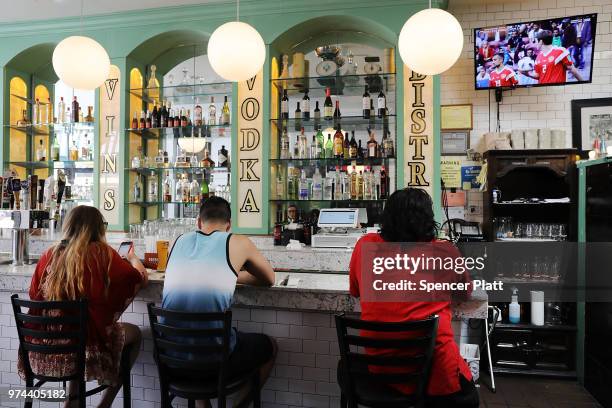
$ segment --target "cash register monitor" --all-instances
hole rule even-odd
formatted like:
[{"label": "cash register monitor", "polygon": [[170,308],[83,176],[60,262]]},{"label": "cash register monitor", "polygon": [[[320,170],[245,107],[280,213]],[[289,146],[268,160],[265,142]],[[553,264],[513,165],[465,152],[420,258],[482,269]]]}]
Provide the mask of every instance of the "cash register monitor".
[{"label": "cash register monitor", "polygon": [[321,209],[318,220],[318,226],[322,228],[355,228],[359,227],[359,208],[351,208],[349,209]]}]

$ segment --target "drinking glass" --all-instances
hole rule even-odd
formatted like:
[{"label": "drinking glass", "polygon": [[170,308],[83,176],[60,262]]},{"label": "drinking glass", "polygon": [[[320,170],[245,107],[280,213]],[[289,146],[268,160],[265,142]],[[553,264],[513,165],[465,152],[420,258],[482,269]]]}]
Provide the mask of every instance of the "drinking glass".
[{"label": "drinking glass", "polygon": [[550,234],[552,239],[555,240],[559,240],[560,230],[560,224],[551,224],[551,229]]},{"label": "drinking glass", "polygon": [[542,226],[542,238],[545,239],[550,239],[551,237],[551,224],[541,224]]},{"label": "drinking glass", "polygon": [[535,224],[531,223],[527,223],[525,227],[525,237],[530,239],[534,238],[535,234]]},{"label": "drinking glass", "polygon": [[531,264],[531,273],[533,278],[536,279],[540,279],[542,274],[541,271],[542,266],[542,262],[541,257],[537,256],[536,256],[532,259]]},{"label": "drinking glass", "polygon": [[561,241],[565,241],[567,238],[567,226],[564,224],[559,224],[559,237]]}]

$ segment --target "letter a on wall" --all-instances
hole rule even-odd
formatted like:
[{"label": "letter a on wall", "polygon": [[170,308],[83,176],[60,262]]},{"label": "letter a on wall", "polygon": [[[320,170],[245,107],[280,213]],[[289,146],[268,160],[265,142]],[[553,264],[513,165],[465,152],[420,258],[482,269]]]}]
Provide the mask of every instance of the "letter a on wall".
[{"label": "letter a on wall", "polygon": [[263,147],[262,143],[263,119],[262,107],[263,95],[263,73],[261,70],[256,76],[246,81],[238,82],[238,104],[237,159],[238,166],[233,166],[239,173],[237,179],[237,201],[236,205],[237,213],[237,228],[262,228],[264,220],[262,210],[263,190],[262,175]]}]

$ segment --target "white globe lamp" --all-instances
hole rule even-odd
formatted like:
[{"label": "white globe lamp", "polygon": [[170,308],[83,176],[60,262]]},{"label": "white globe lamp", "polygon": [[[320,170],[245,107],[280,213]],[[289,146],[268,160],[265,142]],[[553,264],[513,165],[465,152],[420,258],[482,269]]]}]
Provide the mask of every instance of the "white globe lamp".
[{"label": "white globe lamp", "polygon": [[53,53],[52,60],[53,67],[57,76],[66,84],[72,88],[84,90],[93,90],[102,85],[107,78],[110,70],[110,59],[108,54],[104,48],[96,41],[88,37],[82,36],[70,36],[61,41],[55,48]]},{"label": "white globe lamp", "polygon": [[461,26],[455,17],[446,11],[435,8],[429,8],[418,12],[410,17],[403,26],[399,36],[398,47],[400,55],[405,65],[417,73],[424,75],[437,75],[449,69],[457,60],[462,52],[464,40],[463,33]]},{"label": "white globe lamp", "polygon": [[194,154],[199,152],[203,150],[206,146],[207,141],[205,138],[195,137],[182,137],[177,139],[179,147],[186,152]]},{"label": "white globe lamp", "polygon": [[250,79],[260,71],[265,61],[266,52],[264,42],[257,30],[247,23],[236,21],[231,21],[220,26],[214,31],[209,40],[207,50],[209,60],[212,67],[217,74],[226,80],[231,81],[242,81]]}]

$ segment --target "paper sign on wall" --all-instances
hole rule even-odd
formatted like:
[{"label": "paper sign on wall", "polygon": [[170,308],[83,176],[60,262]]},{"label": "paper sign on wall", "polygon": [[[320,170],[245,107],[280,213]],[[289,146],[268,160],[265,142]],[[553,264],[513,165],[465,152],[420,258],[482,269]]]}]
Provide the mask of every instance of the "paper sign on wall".
[{"label": "paper sign on wall", "polygon": [[112,226],[119,226],[120,220],[120,209],[122,197],[120,186],[118,162],[118,157],[120,146],[120,140],[118,128],[120,124],[120,98],[121,94],[120,83],[120,69],[116,66],[111,64],[109,75],[100,90],[100,124],[99,129],[100,133],[99,166],[100,170],[99,189],[99,208],[107,222]]},{"label": "paper sign on wall", "polygon": [[441,177],[444,183],[444,187],[448,189],[451,188],[461,188],[461,161],[458,159],[454,159],[446,157],[442,157],[441,160],[441,164],[440,169],[441,173]]},{"label": "paper sign on wall", "polygon": [[237,227],[242,228],[263,228],[263,174],[262,170],[263,152],[262,138],[263,122],[262,102],[263,98],[263,74],[261,70],[256,76],[246,81],[238,82],[238,121],[237,161],[236,165],[238,173],[237,186]]}]

